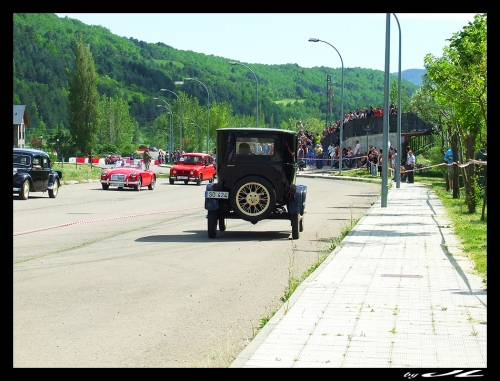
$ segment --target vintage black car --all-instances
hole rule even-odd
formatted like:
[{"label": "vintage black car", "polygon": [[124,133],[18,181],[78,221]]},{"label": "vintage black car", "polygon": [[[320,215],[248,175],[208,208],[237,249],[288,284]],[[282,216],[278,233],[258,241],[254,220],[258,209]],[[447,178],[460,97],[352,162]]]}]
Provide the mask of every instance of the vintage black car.
[{"label": "vintage black car", "polygon": [[243,219],[254,224],[265,219],[290,219],[292,230],[292,239],[299,239],[299,232],[303,231],[307,186],[295,184],[298,167],[296,158],[297,144],[297,133],[293,131],[267,128],[226,128],[217,130],[217,182],[207,184],[205,194],[205,209],[207,210],[208,238],[216,238],[218,225],[220,231],[226,231],[226,219]]},{"label": "vintage black car", "polygon": [[61,185],[62,171],[56,171],[52,169],[50,157],[46,152],[37,149],[21,148],[13,148],[13,193],[18,194],[20,199],[27,200],[30,192],[43,192],[48,191],[49,198],[55,198]]}]

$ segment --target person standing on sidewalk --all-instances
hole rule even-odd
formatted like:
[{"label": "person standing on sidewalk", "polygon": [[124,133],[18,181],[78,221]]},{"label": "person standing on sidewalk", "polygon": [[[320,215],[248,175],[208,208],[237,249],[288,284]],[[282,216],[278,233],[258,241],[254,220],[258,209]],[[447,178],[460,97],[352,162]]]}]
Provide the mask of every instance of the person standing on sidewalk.
[{"label": "person standing on sidewalk", "polygon": [[443,158],[444,161],[447,165],[447,172],[449,189],[450,193],[453,193],[453,179],[454,171],[453,156],[453,152],[452,148],[449,148],[446,152]]},{"label": "person standing on sidewalk", "polygon": [[391,160],[391,164],[393,172],[393,181],[396,181],[396,177],[395,174],[397,169],[396,166],[398,158],[397,149],[395,148],[393,148],[392,158]]},{"label": "person standing on sidewalk", "polygon": [[407,146],[406,149],[406,159],[403,161],[404,165],[404,175],[401,179],[402,182],[407,182],[408,178],[408,173],[409,175],[408,168],[409,170],[408,164],[408,160],[410,148],[410,146]]},{"label": "person standing on sidewalk", "polygon": [[333,165],[333,159],[335,148],[334,142],[332,141],[331,140],[330,144],[327,149],[328,161],[328,166],[332,167],[331,166]]},{"label": "person standing on sidewalk", "polygon": [[323,165],[323,149],[321,145],[322,144],[317,144],[316,147],[316,165],[317,169],[322,169]]},{"label": "person standing on sidewalk", "polygon": [[361,148],[359,140],[356,140],[356,142],[353,153],[354,153],[354,158],[356,158],[356,168],[359,167],[359,158],[361,154]]},{"label": "person standing on sidewalk", "polygon": [[149,150],[149,146],[146,146],[145,150],[143,154],[143,159],[146,171],[147,170],[149,170],[150,165],[151,161],[151,157],[152,158]]},{"label": "person standing on sidewalk", "polygon": [[408,152],[407,164],[408,170],[408,176],[407,174],[408,183],[414,183],[414,173],[415,161],[415,157],[411,149]]},{"label": "person standing on sidewalk", "polygon": [[383,149],[381,148],[379,149],[378,162],[378,172],[380,177],[382,177],[382,166],[384,165],[383,154]]}]

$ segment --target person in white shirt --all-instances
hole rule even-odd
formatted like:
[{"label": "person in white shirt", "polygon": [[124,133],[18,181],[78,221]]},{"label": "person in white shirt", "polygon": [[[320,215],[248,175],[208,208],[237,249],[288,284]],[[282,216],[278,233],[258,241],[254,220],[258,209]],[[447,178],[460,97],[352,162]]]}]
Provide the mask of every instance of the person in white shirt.
[{"label": "person in white shirt", "polygon": [[328,155],[328,165],[331,167],[333,164],[333,158],[334,154],[335,146],[334,142],[332,141],[328,147],[327,149]]},{"label": "person in white shirt", "polygon": [[395,177],[396,169],[397,157],[398,159],[397,149],[395,148],[393,148],[391,164],[393,171],[393,181],[396,181]]},{"label": "person in white shirt", "polygon": [[407,167],[409,171],[408,173],[407,180],[408,178],[408,183],[414,183],[414,171],[415,157],[411,149],[408,152],[407,163]]},{"label": "person in white shirt", "polygon": [[[356,143],[353,152],[353,156],[354,158],[359,158],[361,154],[361,149],[359,140],[356,140]],[[356,160],[356,167],[358,167],[359,160],[357,159]]]}]

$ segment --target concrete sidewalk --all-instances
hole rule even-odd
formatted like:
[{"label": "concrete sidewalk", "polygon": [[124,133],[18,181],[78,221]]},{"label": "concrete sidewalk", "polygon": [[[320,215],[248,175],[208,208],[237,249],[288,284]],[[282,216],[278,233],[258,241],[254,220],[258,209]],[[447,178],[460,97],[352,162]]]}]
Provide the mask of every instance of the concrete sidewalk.
[{"label": "concrete sidewalk", "polygon": [[231,364],[230,368],[293,368],[297,367],[358,368],[425,368],[482,369],[487,367],[487,293],[481,277],[474,274],[472,263],[461,250],[458,238],[452,233],[447,215],[440,200],[428,187],[416,182],[412,184],[401,183],[400,188],[392,187],[388,190],[387,207],[382,207],[380,198],[315,272],[301,284],[289,299]]}]

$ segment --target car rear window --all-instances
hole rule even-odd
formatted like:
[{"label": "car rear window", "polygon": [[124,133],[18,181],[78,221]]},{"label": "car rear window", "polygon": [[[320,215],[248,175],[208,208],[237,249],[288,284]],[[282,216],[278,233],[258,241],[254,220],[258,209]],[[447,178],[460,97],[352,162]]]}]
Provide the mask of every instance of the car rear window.
[{"label": "car rear window", "polygon": [[255,155],[266,155],[270,156],[274,154],[274,139],[266,137],[248,137],[245,136],[241,137],[236,137],[236,155],[246,155],[250,154]]}]

